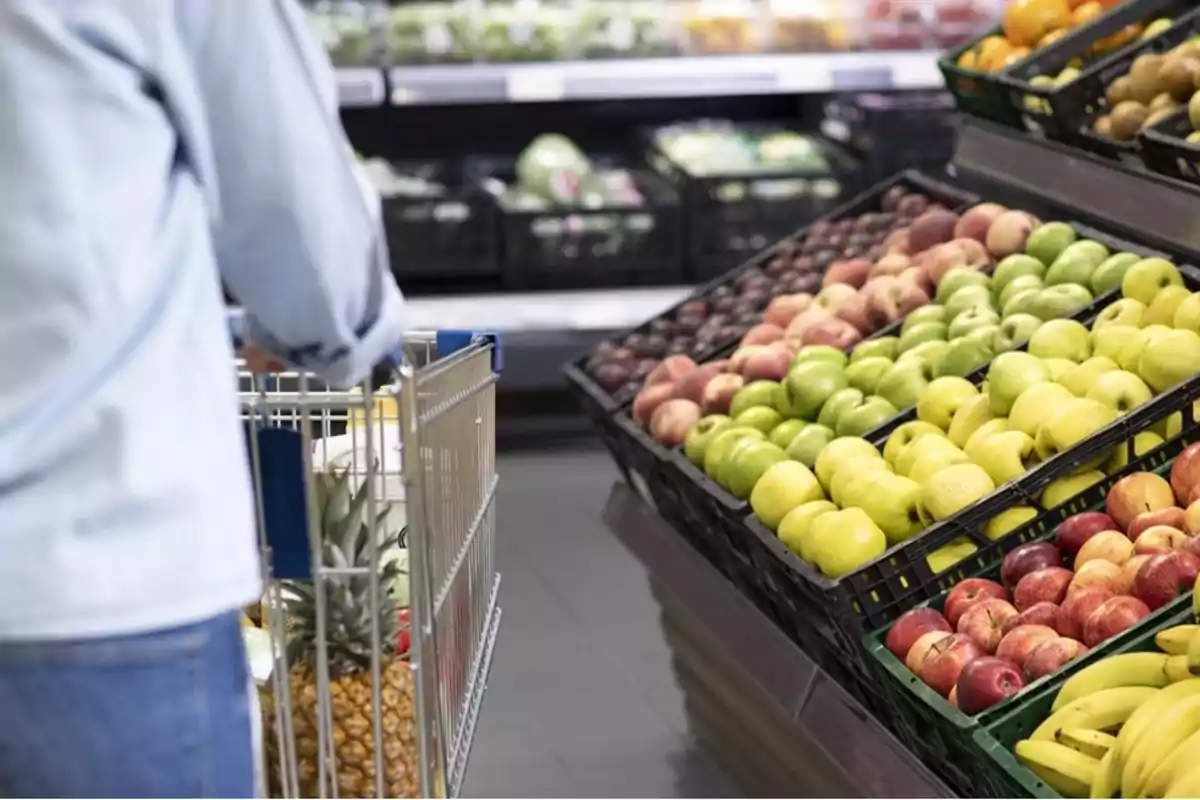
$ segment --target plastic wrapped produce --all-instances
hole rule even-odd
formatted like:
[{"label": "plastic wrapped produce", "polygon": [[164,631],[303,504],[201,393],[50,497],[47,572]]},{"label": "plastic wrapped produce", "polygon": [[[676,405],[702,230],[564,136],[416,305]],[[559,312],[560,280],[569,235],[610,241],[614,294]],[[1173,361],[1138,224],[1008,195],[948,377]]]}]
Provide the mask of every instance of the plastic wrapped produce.
[{"label": "plastic wrapped produce", "polygon": [[643,0],[593,0],[582,7],[581,21],[576,32],[577,49],[584,58],[646,57],[671,55],[676,49],[664,18],[663,3]]},{"label": "plastic wrapped produce", "polygon": [[853,43],[851,26],[855,21],[856,11],[843,0],[770,0],[768,7],[770,22],[771,49],[781,52],[816,52],[843,51],[851,49]]},{"label": "plastic wrapped produce", "polygon": [[321,0],[306,6],[309,21],[317,37],[325,47],[333,63],[337,66],[355,66],[373,64],[379,54],[377,31],[375,27],[380,9],[375,4],[358,2],[350,0]]},{"label": "plastic wrapped produce", "polygon": [[386,32],[387,49],[395,63],[430,63],[460,62],[472,60],[471,12],[461,3],[433,3],[403,4],[391,9]]},{"label": "plastic wrapped produce", "polygon": [[499,62],[557,60],[570,56],[568,47],[577,18],[576,14],[565,6],[557,3],[544,3],[537,0],[517,0],[512,3],[488,3],[483,9],[476,43],[477,57],[483,60]]},{"label": "plastic wrapped produce", "polygon": [[731,54],[759,52],[761,39],[760,15],[755,4],[750,0],[698,0],[684,9],[683,26],[686,33],[689,52],[697,54]]}]

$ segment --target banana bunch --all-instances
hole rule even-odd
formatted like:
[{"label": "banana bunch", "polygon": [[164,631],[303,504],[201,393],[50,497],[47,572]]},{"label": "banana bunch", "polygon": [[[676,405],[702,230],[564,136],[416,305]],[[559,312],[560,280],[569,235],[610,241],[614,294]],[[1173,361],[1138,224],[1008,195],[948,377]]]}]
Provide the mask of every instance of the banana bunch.
[{"label": "banana bunch", "polygon": [[1132,652],[1115,655],[1080,670],[1063,684],[1051,707],[1051,715],[1014,748],[1016,756],[1045,783],[1066,797],[1123,798],[1146,797],[1153,798],[1200,797],[1200,625],[1180,625],[1158,632],[1154,641],[1160,652]]}]

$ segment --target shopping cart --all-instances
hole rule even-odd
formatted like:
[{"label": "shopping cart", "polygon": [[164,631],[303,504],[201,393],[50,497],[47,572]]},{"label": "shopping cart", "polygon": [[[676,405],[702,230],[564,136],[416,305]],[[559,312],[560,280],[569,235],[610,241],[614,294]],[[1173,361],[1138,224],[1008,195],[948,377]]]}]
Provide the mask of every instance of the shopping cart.
[{"label": "shopping cart", "polygon": [[495,386],[501,365],[500,341],[492,334],[443,332],[407,335],[390,385],[377,392],[368,384],[349,392],[332,391],[308,373],[239,374],[239,397],[248,440],[264,566],[263,628],[270,640],[270,676],[259,689],[268,793],[288,797],[457,797],[464,775],[501,615],[494,558],[495,514]]}]

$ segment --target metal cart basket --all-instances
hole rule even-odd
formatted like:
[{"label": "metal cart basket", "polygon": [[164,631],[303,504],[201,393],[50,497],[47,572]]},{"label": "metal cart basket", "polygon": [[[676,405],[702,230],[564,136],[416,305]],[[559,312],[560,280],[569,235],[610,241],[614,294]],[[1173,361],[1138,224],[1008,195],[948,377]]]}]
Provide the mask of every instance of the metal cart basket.
[{"label": "metal cart basket", "polygon": [[338,797],[457,796],[461,787],[500,619],[495,561],[495,386],[502,363],[496,335],[443,332],[406,336],[391,385],[376,392],[367,383],[353,391],[332,391],[313,376],[294,372],[258,376],[239,371],[239,394],[254,482],[266,591],[262,606],[262,627],[270,636],[271,677],[259,688],[268,793],[288,797]]}]

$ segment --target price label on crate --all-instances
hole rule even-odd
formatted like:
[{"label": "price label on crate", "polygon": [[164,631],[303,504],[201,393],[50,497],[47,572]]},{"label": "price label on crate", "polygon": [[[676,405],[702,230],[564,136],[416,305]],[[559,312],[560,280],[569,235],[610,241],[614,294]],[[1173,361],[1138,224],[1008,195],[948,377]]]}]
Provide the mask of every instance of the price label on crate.
[{"label": "price label on crate", "polygon": [[507,94],[510,101],[519,102],[551,102],[563,100],[565,96],[565,77],[561,69],[551,66],[516,67],[509,71],[507,78]]}]

